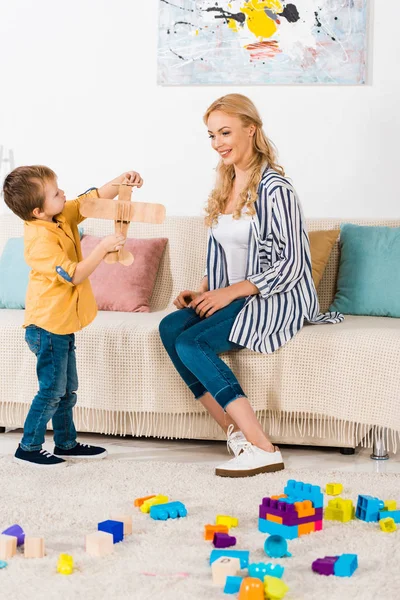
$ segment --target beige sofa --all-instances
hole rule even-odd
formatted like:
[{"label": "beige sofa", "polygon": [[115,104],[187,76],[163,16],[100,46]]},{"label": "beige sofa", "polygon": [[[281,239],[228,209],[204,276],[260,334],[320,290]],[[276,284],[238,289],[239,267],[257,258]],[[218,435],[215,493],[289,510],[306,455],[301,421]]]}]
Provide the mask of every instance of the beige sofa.
[{"label": "beige sofa", "polygon": [[[353,448],[360,443],[371,447],[375,437],[384,436],[385,446],[396,452],[400,431],[400,319],[356,316],[347,316],[344,322],[336,325],[307,325],[292,341],[272,355],[263,355],[245,350],[222,356],[237,375],[265,428],[276,442]],[[100,312],[94,323],[77,335],[77,352],[80,383],[79,398],[75,414],[78,430],[111,434],[179,438],[222,439],[221,432],[191,395],[178,375],[163,348],[158,333],[158,325],[162,317],[174,309],[172,302],[180,290],[198,286],[204,272],[206,247],[206,230],[200,217],[168,217],[163,225],[131,224],[129,235],[133,237],[169,237],[169,242],[160,267],[149,313]],[[0,315],[0,426],[21,427],[31,400],[37,389],[34,357],[25,344],[22,327],[23,311],[2,309]],[[322,310],[327,309],[334,295],[340,249],[336,243],[318,292]],[[0,255],[6,239],[23,235],[23,226],[14,215],[1,215],[0,220]],[[101,236],[112,232],[112,223],[88,220],[83,223],[85,233]],[[339,228],[341,220],[308,220],[308,230]],[[369,221],[353,220],[354,223],[400,226],[400,221]]]}]

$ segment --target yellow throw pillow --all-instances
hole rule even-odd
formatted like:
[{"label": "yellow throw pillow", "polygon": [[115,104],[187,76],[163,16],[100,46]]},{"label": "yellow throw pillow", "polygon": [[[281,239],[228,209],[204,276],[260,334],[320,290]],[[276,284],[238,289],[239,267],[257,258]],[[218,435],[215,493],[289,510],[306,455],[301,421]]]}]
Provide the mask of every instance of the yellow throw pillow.
[{"label": "yellow throw pillow", "polygon": [[331,230],[313,231],[309,232],[310,245],[312,264],[312,275],[315,286],[317,289],[321,280],[330,256],[333,247],[341,231],[339,230]]}]

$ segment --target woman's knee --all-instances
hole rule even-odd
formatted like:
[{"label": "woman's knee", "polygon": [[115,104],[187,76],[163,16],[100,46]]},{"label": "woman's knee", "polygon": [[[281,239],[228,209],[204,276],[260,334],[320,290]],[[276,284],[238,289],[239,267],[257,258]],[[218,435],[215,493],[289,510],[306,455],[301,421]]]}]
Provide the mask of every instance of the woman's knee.
[{"label": "woman's knee", "polygon": [[164,346],[170,344],[174,344],[178,337],[184,332],[187,325],[188,319],[186,315],[183,308],[183,310],[179,310],[168,315],[162,319],[159,325],[159,330],[160,336]]},{"label": "woman's knee", "polygon": [[175,348],[178,355],[182,362],[186,365],[192,361],[196,354],[196,350],[198,349],[198,345],[195,338],[190,330],[186,330],[181,333],[176,339],[175,344]]}]

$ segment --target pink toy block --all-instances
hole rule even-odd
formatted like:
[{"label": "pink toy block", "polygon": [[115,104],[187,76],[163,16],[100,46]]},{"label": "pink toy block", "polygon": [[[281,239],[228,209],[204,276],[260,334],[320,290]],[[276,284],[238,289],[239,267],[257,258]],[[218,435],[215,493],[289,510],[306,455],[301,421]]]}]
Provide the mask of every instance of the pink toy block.
[{"label": "pink toy block", "polygon": [[90,554],[90,555],[99,557],[111,554],[114,548],[113,535],[109,533],[101,531],[99,531],[86,535],[85,543],[86,553]]},{"label": "pink toy block", "polygon": [[321,531],[323,528],[323,522],[321,519],[320,521],[316,521],[315,524],[315,531]]},{"label": "pink toy block", "polygon": [[123,531],[124,537],[132,534],[132,517],[129,515],[123,515],[115,513],[111,515],[111,519],[115,521],[122,522],[124,526]]},{"label": "pink toy block", "polygon": [[12,558],[16,554],[17,548],[17,538],[14,536],[10,536],[6,534],[0,534],[0,560],[6,560]]},{"label": "pink toy block", "polygon": [[24,547],[24,554],[25,558],[43,558],[45,555],[45,551],[44,538],[40,537],[31,537],[25,536]]}]

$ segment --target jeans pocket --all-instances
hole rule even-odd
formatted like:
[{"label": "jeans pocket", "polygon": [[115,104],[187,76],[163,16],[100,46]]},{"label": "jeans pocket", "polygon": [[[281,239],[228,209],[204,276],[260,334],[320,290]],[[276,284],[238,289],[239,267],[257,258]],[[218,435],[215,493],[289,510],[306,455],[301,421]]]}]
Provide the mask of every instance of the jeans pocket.
[{"label": "jeans pocket", "polygon": [[36,355],[38,355],[40,348],[40,329],[33,325],[31,325],[26,328],[25,333],[25,340],[27,343],[30,350]]}]

